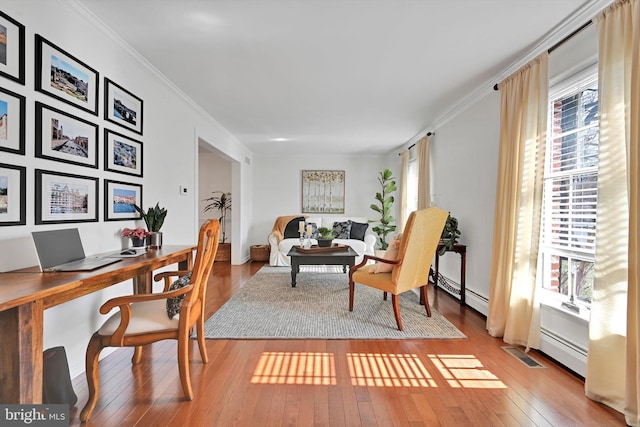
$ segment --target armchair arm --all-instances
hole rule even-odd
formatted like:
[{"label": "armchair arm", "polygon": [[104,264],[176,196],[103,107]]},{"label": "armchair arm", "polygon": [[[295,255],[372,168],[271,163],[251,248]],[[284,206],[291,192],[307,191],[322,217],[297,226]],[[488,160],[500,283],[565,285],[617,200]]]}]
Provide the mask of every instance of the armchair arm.
[{"label": "armchair arm", "polygon": [[190,272],[185,270],[181,270],[179,271],[163,272],[159,273],[154,276],[154,281],[157,282],[164,279],[165,283],[164,284],[164,292],[168,291],[171,285],[171,277],[180,277],[185,276]]},{"label": "armchair arm", "polygon": [[378,262],[386,263],[387,264],[398,265],[398,266],[402,264],[402,260],[391,260],[370,255],[366,254],[365,254],[362,261],[361,262],[350,269],[350,275],[351,277],[351,273],[355,271],[365,265],[366,265],[368,260],[372,260]]}]

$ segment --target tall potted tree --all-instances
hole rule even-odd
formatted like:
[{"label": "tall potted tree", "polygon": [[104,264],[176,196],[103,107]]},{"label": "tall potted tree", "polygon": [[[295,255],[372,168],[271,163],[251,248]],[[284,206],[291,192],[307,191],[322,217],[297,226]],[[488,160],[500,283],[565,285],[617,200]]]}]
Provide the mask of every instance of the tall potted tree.
[{"label": "tall potted tree", "polygon": [[231,257],[231,243],[226,243],[226,225],[227,215],[231,212],[232,202],[231,193],[217,190],[212,192],[212,196],[204,200],[205,202],[209,202],[204,208],[205,213],[211,210],[217,210],[219,215],[220,229],[220,241],[215,260],[218,261],[230,261]]},{"label": "tall potted tree", "polygon": [[381,191],[376,193],[375,198],[378,204],[371,204],[369,208],[380,214],[380,220],[371,222],[376,222],[380,223],[371,229],[377,234],[377,245],[380,249],[385,250],[389,247],[386,241],[387,235],[395,231],[397,226],[392,223],[396,220],[391,214],[392,206],[394,202],[394,197],[390,194],[396,191],[396,182],[392,172],[388,168],[379,173],[378,180],[381,187]]}]

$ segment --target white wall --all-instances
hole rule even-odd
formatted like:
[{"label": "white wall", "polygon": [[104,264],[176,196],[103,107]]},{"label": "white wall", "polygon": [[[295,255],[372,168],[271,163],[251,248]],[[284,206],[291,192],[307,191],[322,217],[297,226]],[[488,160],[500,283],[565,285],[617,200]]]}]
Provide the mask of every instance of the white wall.
[{"label": "white wall", "polygon": [[[438,195],[438,205],[458,219],[461,232],[460,243],[467,244],[466,274],[467,304],[486,315],[490,284],[493,223],[496,187],[499,140],[499,93],[487,87],[487,94],[459,115],[437,129],[430,140],[431,178],[432,193]],[[454,253],[448,253],[440,258],[440,273],[460,284],[460,256]]]},{"label": "white wall", "polygon": [[366,217],[374,221],[378,214],[369,208],[370,204],[375,203],[375,193],[380,190],[377,178],[380,171],[388,167],[399,177],[399,170],[387,162],[385,156],[369,156],[319,155],[315,153],[311,155],[291,155],[275,153],[271,155],[256,154],[254,160],[253,203],[253,218],[248,235],[250,244],[267,244],[267,239],[277,216],[300,214],[302,191],[301,182],[302,170],[345,170],[345,215]]},{"label": "white wall", "polygon": [[[104,178],[143,184],[143,206],[149,206],[157,201],[169,211],[163,231],[165,244],[192,244],[196,242],[198,225],[197,181],[198,171],[198,139],[203,140],[241,165],[234,176],[240,186],[234,195],[238,208],[251,210],[251,153],[223,128],[126,46],[108,32],[76,2],[3,0],[2,11],[26,26],[26,82],[24,86],[2,78],[0,83],[5,88],[27,97],[26,129],[27,153],[23,156],[2,152],[2,162],[27,167],[27,225],[0,228],[0,269],[7,270],[33,265],[37,259],[30,241],[30,231],[78,226],[87,253],[91,254],[119,249],[125,242],[119,236],[120,229],[144,223],[131,221],[105,222],[103,216],[102,188]],[[100,128],[100,142],[105,127],[128,135],[144,143],[144,178],[139,178],[103,171],[102,142],[99,151],[99,170],[34,158],[34,101],[39,101],[97,124]],[[99,116],[93,116],[34,90],[34,37],[37,33],[100,72]],[[34,225],[34,172],[36,168],[54,170],[100,178],[99,209],[99,222],[79,224]],[[72,376],[84,371],[84,355],[89,338],[102,321],[98,311],[99,306],[111,297],[132,292],[130,283],[124,283],[44,311],[44,348],[61,345],[66,347]],[[144,100],[144,134],[140,136],[103,120],[103,80],[105,76]],[[248,254],[248,247],[243,247],[247,239],[238,228],[238,254]],[[194,190],[186,197],[179,194],[180,184]],[[238,211],[233,214],[250,220],[252,213]],[[247,189],[244,194],[238,191]]]}]

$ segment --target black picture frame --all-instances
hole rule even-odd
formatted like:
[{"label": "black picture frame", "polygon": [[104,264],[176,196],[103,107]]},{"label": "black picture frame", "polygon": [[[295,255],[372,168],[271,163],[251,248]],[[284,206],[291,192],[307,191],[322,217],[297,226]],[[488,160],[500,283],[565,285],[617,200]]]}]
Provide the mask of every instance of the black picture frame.
[{"label": "black picture frame", "polygon": [[142,201],[142,194],[143,188],[141,184],[125,182],[113,180],[104,180],[104,221],[115,221],[140,219],[141,215],[133,208],[133,205],[143,206]]},{"label": "black picture frame", "polygon": [[143,100],[126,89],[106,77],[104,79],[105,92],[104,101],[104,119],[141,135],[143,134]]},{"label": "black picture frame", "polygon": [[64,173],[50,170],[35,169],[35,225],[88,222],[98,222],[98,199],[99,195],[98,178]]},{"label": "black picture frame", "polygon": [[105,128],[104,131],[104,170],[140,177],[143,177],[143,143],[141,142]]},{"label": "black picture frame", "polygon": [[26,225],[26,167],[0,163],[0,226],[5,226]]},{"label": "black picture frame", "polygon": [[4,44],[4,54],[0,54],[0,76],[7,78],[23,85],[25,84],[25,26],[4,13],[0,10],[0,44]]},{"label": "black picture frame", "polygon": [[0,87],[0,151],[4,151],[16,154],[25,155],[25,134],[26,112],[26,98],[23,96]]},{"label": "black picture frame", "polygon": [[35,106],[35,157],[98,169],[99,135],[99,129],[98,125],[63,111],[36,101]]},{"label": "black picture frame", "polygon": [[35,34],[35,89],[47,95],[97,116],[98,112],[99,86],[99,73],[94,69],[38,34]]}]

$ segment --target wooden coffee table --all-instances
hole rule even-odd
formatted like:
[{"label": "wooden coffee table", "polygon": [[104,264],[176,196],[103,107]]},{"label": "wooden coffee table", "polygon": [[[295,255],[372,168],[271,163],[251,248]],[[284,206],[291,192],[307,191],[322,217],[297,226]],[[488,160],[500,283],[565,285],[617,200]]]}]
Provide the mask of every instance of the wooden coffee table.
[{"label": "wooden coffee table", "polygon": [[360,255],[348,246],[345,248],[337,248],[334,250],[329,250],[324,248],[320,248],[316,251],[312,250],[299,250],[298,246],[293,246],[287,254],[291,259],[291,269],[292,287],[296,287],[296,276],[300,271],[300,265],[342,265],[345,274],[347,265],[351,268],[355,265],[355,257]]}]

